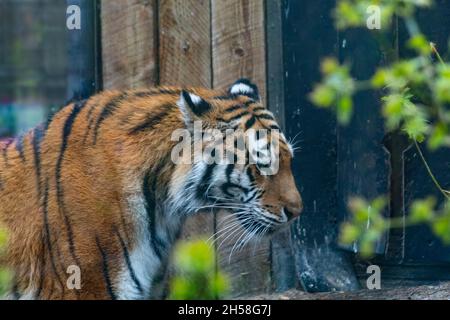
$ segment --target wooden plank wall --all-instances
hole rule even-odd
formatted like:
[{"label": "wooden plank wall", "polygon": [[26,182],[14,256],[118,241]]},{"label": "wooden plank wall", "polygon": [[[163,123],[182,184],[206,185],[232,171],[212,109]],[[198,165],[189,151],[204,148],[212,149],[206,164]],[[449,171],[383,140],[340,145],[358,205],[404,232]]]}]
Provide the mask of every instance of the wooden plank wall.
[{"label": "wooden plank wall", "polygon": [[[103,79],[105,89],[116,88],[132,88],[140,86],[165,85],[189,85],[220,88],[226,88],[239,78],[244,77],[250,78],[259,85],[263,100],[267,102],[266,91],[267,70],[266,66],[265,1],[261,0],[136,0],[102,0],[102,15]],[[234,242],[226,241],[220,249],[218,264],[231,276],[233,286],[232,296],[241,296],[251,293],[268,291],[271,286],[270,242],[266,239],[255,248],[250,247],[228,258]],[[222,225],[223,215],[214,216],[207,213],[189,220],[183,234],[187,239],[202,235],[208,237]]]}]

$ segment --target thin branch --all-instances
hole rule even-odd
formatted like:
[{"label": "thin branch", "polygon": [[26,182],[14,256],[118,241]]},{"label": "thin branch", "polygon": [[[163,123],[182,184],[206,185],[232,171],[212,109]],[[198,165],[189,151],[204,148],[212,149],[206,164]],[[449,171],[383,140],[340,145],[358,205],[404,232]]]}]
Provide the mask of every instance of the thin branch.
[{"label": "thin branch", "polygon": [[436,47],[435,43],[431,42],[430,41],[430,46],[433,52],[437,57],[441,64],[445,64],[445,63],[439,52]]},{"label": "thin branch", "polygon": [[431,169],[426,160],[417,141],[415,139],[414,141],[415,145],[418,152],[422,161],[425,166],[427,171],[433,182],[440,192],[443,194],[446,199],[450,200],[450,191],[443,189],[439,182],[437,180]]}]

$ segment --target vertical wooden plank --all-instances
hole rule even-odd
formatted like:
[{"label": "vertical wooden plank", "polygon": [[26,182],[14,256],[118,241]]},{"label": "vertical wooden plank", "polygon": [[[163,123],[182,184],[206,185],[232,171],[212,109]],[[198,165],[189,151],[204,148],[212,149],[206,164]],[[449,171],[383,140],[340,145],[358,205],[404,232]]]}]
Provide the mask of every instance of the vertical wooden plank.
[{"label": "vertical wooden plank", "polygon": [[267,103],[268,107],[275,115],[280,126],[284,130],[285,128],[285,107],[284,84],[284,77],[285,73],[283,55],[283,39],[282,16],[283,18],[282,2],[278,0],[266,0],[266,24],[267,28],[266,35],[267,41],[270,45],[266,47],[267,55]]},{"label": "vertical wooden plank", "polygon": [[[212,0],[212,44],[213,66],[213,82],[215,88],[226,88],[242,76],[252,79],[259,86],[264,102],[266,99],[265,18],[264,20],[265,1],[257,0],[242,1],[238,0]],[[235,252],[230,256],[234,245],[239,236],[227,238],[220,247],[221,239],[219,241],[219,265],[230,275],[232,283],[232,295],[237,296],[245,295],[250,293],[267,291],[270,286],[270,241],[264,239],[256,246],[250,246],[239,252]],[[226,214],[219,214],[216,221],[218,231],[225,226]]]},{"label": "vertical wooden plank", "polygon": [[338,34],[334,27],[330,13],[335,5],[335,1],[299,0],[283,0],[283,50],[285,70],[285,80],[286,118],[287,136],[292,137],[297,136],[302,142],[300,155],[294,158],[292,168],[304,202],[304,210],[299,220],[295,223],[293,231],[293,244],[298,280],[306,291],[354,290],[358,288],[358,282],[353,272],[353,267],[347,255],[336,247],[336,240],[338,235],[336,186],[337,182],[337,140],[335,115],[327,110],[320,109],[312,105],[307,97],[314,85],[320,81],[320,58],[337,54]]},{"label": "vertical wooden plank", "polygon": [[181,0],[161,0],[159,7],[159,33],[160,79],[161,84],[172,85],[187,85],[194,86],[211,87],[211,55],[210,0],[204,0],[191,1]]},{"label": "vertical wooden plank", "polygon": [[265,30],[264,13],[265,1],[259,0],[249,0],[245,1],[235,0],[212,0],[212,41],[213,63],[213,80],[215,88],[226,88],[240,77],[246,77],[252,79],[259,87],[263,101],[266,101],[266,62],[265,39]]},{"label": "vertical wooden plank", "polygon": [[[384,145],[385,137],[384,121],[381,115],[372,111],[380,109],[381,93],[372,91],[365,91],[355,94],[354,103],[358,107],[358,111],[354,113],[351,124],[345,127],[338,127],[337,133],[339,143],[337,148],[338,154],[337,198],[338,218],[340,223],[346,221],[350,215],[348,211],[348,204],[351,198],[357,196],[374,200],[377,196],[390,194],[390,155]],[[377,42],[376,36],[366,29],[348,30],[341,33],[340,48],[339,52],[341,61],[352,61],[352,75],[359,81],[369,80],[377,68],[386,64],[386,59],[389,55],[386,50],[391,52],[392,48],[385,48]],[[376,242],[375,253],[381,254],[385,252],[387,241],[387,234],[383,238]],[[359,244],[345,246],[350,251],[359,250]],[[384,215],[389,215],[389,208],[385,209]]]},{"label": "vertical wooden plank", "polygon": [[[211,87],[211,4],[209,0],[188,1],[184,0],[160,0],[159,5],[159,71],[161,85],[170,85]],[[182,232],[181,239],[189,239],[208,238],[214,233],[214,215],[210,212],[203,212],[187,219]]]},{"label": "vertical wooden plank", "polygon": [[156,0],[150,0],[146,1],[134,0],[102,0],[101,4],[103,75],[103,84],[105,89],[120,89],[141,87],[154,85],[157,81],[157,54],[156,50],[157,46],[156,36]]},{"label": "vertical wooden plank", "polygon": [[[267,43],[271,43],[267,48],[267,103],[268,107],[275,115],[282,130],[286,130],[285,111],[284,80],[285,71],[284,69],[283,50],[283,40],[282,19],[283,15],[282,2],[278,0],[266,0],[266,23],[267,29],[266,33]],[[272,287],[275,291],[282,292],[297,286],[295,267],[295,260],[291,240],[291,229],[278,233],[272,238],[271,245],[271,263]]]}]

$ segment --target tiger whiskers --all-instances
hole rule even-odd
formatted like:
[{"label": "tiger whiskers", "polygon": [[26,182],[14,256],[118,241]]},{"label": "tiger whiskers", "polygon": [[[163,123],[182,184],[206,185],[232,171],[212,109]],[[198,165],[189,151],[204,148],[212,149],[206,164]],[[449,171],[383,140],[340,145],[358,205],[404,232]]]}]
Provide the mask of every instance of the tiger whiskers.
[{"label": "tiger whiskers", "polygon": [[208,238],[207,242],[211,242],[211,244],[213,244],[226,234],[225,232],[228,231],[234,227],[238,226],[241,223],[238,221],[232,221],[231,223],[227,224],[227,225],[216,232]]},{"label": "tiger whiskers", "polygon": [[240,206],[221,205],[220,205],[207,205],[199,207],[196,210],[196,212],[206,209],[230,209],[228,210],[237,209],[247,209],[246,207]]},{"label": "tiger whiskers", "polygon": [[[239,238],[238,238],[233,246],[228,259],[229,263],[231,262],[231,258],[233,254],[235,249],[241,246],[240,245],[240,244],[245,242],[245,239],[249,238],[247,237],[252,237],[255,227],[253,227],[252,231],[248,232],[249,231],[245,232],[245,230]],[[244,239],[241,241],[242,237]]]},{"label": "tiger whiskers", "polygon": [[220,242],[216,247],[216,250],[220,250],[225,243],[230,242],[234,242],[228,256],[228,263],[230,263],[234,254],[243,250],[248,244],[254,240],[253,252],[256,248],[256,243],[260,241],[264,234],[275,224],[264,217],[258,207],[258,201],[260,193],[250,203],[238,203],[229,198],[221,197],[210,197],[210,199],[215,199],[214,203],[198,207],[196,211],[207,209],[215,210],[214,209],[231,211],[231,213],[220,220],[219,225],[221,225],[220,229],[208,238],[207,242],[212,246]]},{"label": "tiger whiskers", "polygon": [[298,137],[302,132],[300,130],[294,137],[289,139],[288,141],[292,148],[293,152],[297,152],[295,151],[301,150],[301,147],[297,145],[303,141],[300,140],[296,140]]},{"label": "tiger whiskers", "polygon": [[[250,213],[250,215],[246,217],[243,220],[242,218],[238,221],[237,222],[235,229],[227,236],[223,239],[221,243],[219,244],[218,249],[220,249],[225,242],[229,239],[230,241],[234,239],[237,236],[239,236],[239,231],[244,232],[246,231],[244,229],[243,231],[242,225],[246,223],[251,221],[253,218],[253,217]],[[248,214],[248,212],[245,213]]]},{"label": "tiger whiskers", "polygon": [[288,139],[288,141],[291,145],[295,145],[300,142],[301,142],[300,140],[296,140],[299,136],[299,135],[303,133],[304,132],[300,131],[293,137]]},{"label": "tiger whiskers", "polygon": [[231,261],[231,259],[234,252],[238,252],[242,250],[252,239],[254,239],[257,234],[263,229],[268,228],[268,227],[261,223],[254,225],[251,230],[252,231],[244,232],[241,236],[236,242],[233,247],[229,255],[229,264]]},{"label": "tiger whiskers", "polygon": [[[240,226],[241,222],[241,221],[237,219],[234,221],[230,219],[235,218],[237,217],[233,214],[230,214],[230,215],[221,220],[221,223],[226,225],[222,228],[221,228],[208,239],[209,242],[212,238],[216,237],[212,243],[214,243],[220,238],[226,234],[225,232],[234,227]],[[243,214],[243,215],[247,214],[247,211],[239,211],[234,213],[239,214]],[[250,216],[243,221],[248,222]]]}]

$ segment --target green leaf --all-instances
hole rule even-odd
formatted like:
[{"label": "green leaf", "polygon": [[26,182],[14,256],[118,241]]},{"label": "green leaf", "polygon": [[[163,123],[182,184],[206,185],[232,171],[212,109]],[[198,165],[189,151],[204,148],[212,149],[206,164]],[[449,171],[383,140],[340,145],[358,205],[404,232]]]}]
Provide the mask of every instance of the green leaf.
[{"label": "green leaf", "polygon": [[334,12],[334,15],[337,29],[344,29],[350,27],[362,26],[365,21],[365,17],[362,13],[358,11],[356,6],[350,1],[343,0],[338,2],[337,6]]},{"label": "green leaf", "polygon": [[371,81],[372,86],[375,88],[380,89],[387,85],[388,75],[388,71],[385,69],[379,69],[372,78]]},{"label": "green leaf", "polygon": [[435,91],[436,96],[439,100],[440,101],[444,103],[450,103],[450,79],[442,77],[435,81],[434,91]]},{"label": "green leaf", "polygon": [[349,208],[353,215],[353,217],[356,223],[363,223],[367,222],[369,215],[368,211],[369,205],[364,199],[360,198],[351,198],[349,204]]},{"label": "green leaf", "polygon": [[406,121],[403,127],[403,131],[406,132],[409,137],[413,140],[415,140],[419,142],[423,142],[425,140],[425,136],[429,128],[429,127],[425,119],[419,116],[418,116],[406,120]]},{"label": "green leaf", "polygon": [[444,244],[449,245],[450,245],[450,218],[446,216],[442,216],[444,217],[439,217],[433,221],[432,225],[432,229],[435,234],[440,237]]},{"label": "green leaf", "polygon": [[171,281],[170,290],[170,298],[179,300],[206,299],[219,299],[223,297],[227,294],[228,286],[228,280],[226,276],[216,269],[215,251],[204,241],[195,241],[193,242],[185,242],[178,245],[175,250],[174,259],[176,273]]},{"label": "green leaf", "polygon": [[185,272],[209,272],[214,270],[215,262],[215,256],[213,251],[211,247],[206,242],[200,241],[189,243],[184,243],[180,244],[176,251],[175,258],[175,263],[177,267]]},{"label": "green leaf", "polygon": [[171,285],[171,298],[175,300],[185,300],[183,299],[190,300],[195,299],[195,291],[191,290],[191,284],[188,279],[182,278],[176,278],[172,280]]},{"label": "green leaf", "polygon": [[430,197],[425,200],[420,200],[414,201],[411,207],[411,210],[408,218],[411,222],[415,224],[419,223],[428,222],[432,221],[434,217],[434,208],[436,204],[436,200],[435,199]]},{"label": "green leaf", "polygon": [[211,284],[212,286],[212,291],[215,297],[220,297],[222,296],[230,290],[228,278],[223,275],[224,274],[218,273],[214,275],[214,279]]},{"label": "green leaf", "polygon": [[377,197],[376,199],[372,201],[371,206],[376,212],[380,212],[381,211],[386,207],[387,203],[387,201],[385,197]]},{"label": "green leaf", "polygon": [[450,65],[448,63],[442,64],[441,63],[437,65],[437,69],[438,73],[439,76],[446,79],[450,79]]},{"label": "green leaf", "polygon": [[423,34],[419,34],[409,39],[408,44],[408,46],[412,49],[416,50],[418,52],[423,55],[428,55],[432,52],[429,42]]},{"label": "green leaf", "polygon": [[447,137],[448,131],[447,125],[445,123],[439,122],[441,123],[436,124],[432,130],[430,137],[429,135],[428,143],[428,147],[433,151],[443,146],[445,143]]},{"label": "green leaf", "polygon": [[361,233],[360,229],[356,226],[349,223],[346,223],[341,226],[340,237],[340,243],[344,245],[348,245],[358,240],[359,237]]},{"label": "green leaf", "polygon": [[370,239],[363,239],[359,244],[359,254],[362,258],[366,259],[370,258],[374,256],[375,246],[376,243],[373,241],[368,240]]},{"label": "green leaf", "polygon": [[383,115],[386,119],[386,125],[389,130],[394,130],[399,126],[403,116],[404,105],[405,101],[403,96],[399,94],[393,94],[387,96],[383,98],[383,102],[384,102],[382,111]]},{"label": "green leaf", "polygon": [[336,95],[335,91],[331,88],[329,86],[323,85],[317,85],[313,92],[310,95],[310,100],[316,105],[320,107],[330,107],[333,103],[335,101]]},{"label": "green leaf", "polygon": [[351,97],[346,95],[339,99],[337,106],[337,114],[339,123],[345,125],[349,123],[353,112],[353,103]]},{"label": "green leaf", "polygon": [[8,270],[4,268],[0,268],[0,298],[6,294],[9,290],[13,279],[12,273]]},{"label": "green leaf", "polygon": [[339,64],[337,60],[334,58],[330,57],[324,59],[321,64],[321,70],[322,74],[327,75],[328,75],[335,72],[339,69]]}]

